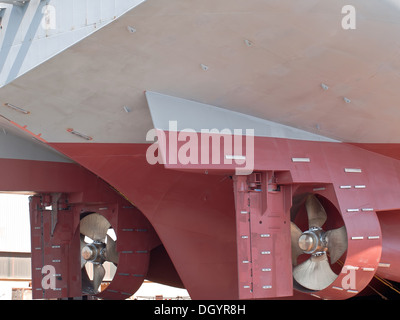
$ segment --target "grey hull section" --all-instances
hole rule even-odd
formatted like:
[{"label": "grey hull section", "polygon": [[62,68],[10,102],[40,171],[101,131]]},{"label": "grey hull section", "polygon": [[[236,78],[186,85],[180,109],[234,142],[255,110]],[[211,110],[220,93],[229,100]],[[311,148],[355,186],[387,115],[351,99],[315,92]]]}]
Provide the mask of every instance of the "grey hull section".
[{"label": "grey hull section", "polygon": [[55,0],[49,1],[32,0],[28,1],[0,1],[0,21],[1,25],[0,36],[0,88],[40,64],[102,28],[142,2],[144,0],[103,0],[99,1],[81,0],[77,1],[67,0]]},{"label": "grey hull section", "polygon": [[254,130],[254,136],[294,139],[300,140],[319,141],[338,142],[338,141],[319,135],[295,128],[245,114],[206,104],[170,96],[154,92],[147,91],[146,96],[153,122],[155,128],[165,131],[181,131],[187,129],[199,132],[203,130],[211,130],[216,129],[219,133],[227,132],[234,133],[236,132],[245,134],[248,129]]},{"label": "grey hull section", "polygon": [[70,159],[59,153],[42,142],[18,129],[7,123],[7,120],[0,118],[0,159],[9,159],[30,160],[39,161],[62,162],[72,162]]}]

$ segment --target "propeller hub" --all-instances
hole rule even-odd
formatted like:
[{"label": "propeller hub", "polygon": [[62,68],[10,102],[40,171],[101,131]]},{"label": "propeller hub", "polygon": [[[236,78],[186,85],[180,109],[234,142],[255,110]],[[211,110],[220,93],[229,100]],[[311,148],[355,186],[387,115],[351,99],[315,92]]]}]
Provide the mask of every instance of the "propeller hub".
[{"label": "propeller hub", "polygon": [[304,253],[311,254],[316,254],[321,253],[326,251],[327,249],[325,238],[325,232],[320,228],[316,228],[314,227],[309,230],[305,231],[299,238],[298,240],[298,244],[300,248]]},{"label": "propeller hub", "polygon": [[299,239],[299,247],[304,251],[311,251],[315,244],[314,237],[310,234],[305,233],[301,235]]},{"label": "propeller hub", "polygon": [[104,253],[105,244],[101,242],[95,241],[95,242],[88,244],[82,248],[81,253],[82,258],[88,261],[95,263],[103,263],[105,259],[103,251]]},{"label": "propeller hub", "polygon": [[83,247],[81,252],[82,258],[88,261],[93,259],[94,257],[95,259],[96,254],[95,250],[92,249],[91,246],[87,245],[88,246]]}]

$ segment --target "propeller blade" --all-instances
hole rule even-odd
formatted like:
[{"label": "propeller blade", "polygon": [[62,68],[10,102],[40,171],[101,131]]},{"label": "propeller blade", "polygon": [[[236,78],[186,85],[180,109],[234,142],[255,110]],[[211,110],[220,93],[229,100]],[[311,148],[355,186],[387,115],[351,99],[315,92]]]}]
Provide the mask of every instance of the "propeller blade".
[{"label": "propeller blade", "polygon": [[107,261],[113,262],[114,264],[118,264],[119,256],[119,255],[116,249],[116,241],[115,241],[107,234],[106,246],[106,250],[105,254],[107,259]]},{"label": "propeller blade", "polygon": [[314,227],[321,227],[325,223],[327,219],[327,215],[324,208],[323,207],[320,202],[315,195],[309,195],[306,200],[305,206],[306,206],[307,213],[309,222],[309,228]]},{"label": "propeller blade", "polygon": [[331,270],[326,254],[325,253],[320,256],[312,256],[307,260],[293,269],[293,276],[296,281],[302,286],[311,290],[322,290],[329,286],[338,276]]},{"label": "propeller blade", "polygon": [[94,240],[95,241],[99,241],[104,242],[106,235],[108,230],[111,226],[107,219],[103,216],[97,213],[93,213],[86,216],[80,221],[80,233]]},{"label": "propeller blade", "polygon": [[331,264],[334,264],[344,253],[347,249],[348,243],[347,234],[345,226],[342,227],[337,229],[334,229],[326,232],[326,237],[328,241],[328,250],[330,257]]},{"label": "propeller blade", "polygon": [[295,267],[297,264],[297,257],[303,253],[303,252],[300,248],[298,242],[299,238],[302,234],[302,232],[297,226],[295,223],[291,222],[291,239],[292,259],[292,263]]},{"label": "propeller blade", "polygon": [[105,270],[102,264],[93,264],[93,288],[95,292],[98,292],[98,289],[101,284],[103,279],[105,275]]},{"label": "propeller blade", "polygon": [[[82,253],[82,250],[87,244],[84,240],[85,236],[81,234],[80,237],[80,253]],[[83,258],[82,254],[81,255],[81,270],[84,267],[87,261]]]}]

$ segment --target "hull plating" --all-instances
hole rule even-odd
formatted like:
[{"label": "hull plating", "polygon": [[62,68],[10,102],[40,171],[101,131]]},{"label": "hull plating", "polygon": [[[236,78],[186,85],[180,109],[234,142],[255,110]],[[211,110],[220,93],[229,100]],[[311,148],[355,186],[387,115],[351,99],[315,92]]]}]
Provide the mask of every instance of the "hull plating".
[{"label": "hull plating", "polygon": [[[149,165],[146,160],[146,152],[149,146],[145,144],[51,144],[57,149],[109,182],[139,208],[150,221],[166,248],[185,286],[194,298],[238,298],[235,211],[231,177],[235,172],[231,169],[219,170],[211,165],[206,172],[204,166],[197,171],[193,166],[188,172],[185,166],[171,166],[166,170],[163,165]],[[400,163],[396,160],[341,143],[313,142],[266,138],[255,138],[255,171],[265,170],[279,172],[277,183],[285,187],[308,190],[322,195],[333,202],[345,223],[348,233],[349,247],[344,264],[356,268],[358,289],[340,291],[343,273],[331,287],[317,294],[327,298],[347,298],[359,293],[371,280],[377,269],[381,254],[382,236],[376,212],[400,206],[396,193],[399,187]],[[292,163],[292,157],[310,157],[310,163]],[[388,253],[387,261],[396,259],[395,254]],[[383,189],[382,185],[392,185],[392,189]]]}]

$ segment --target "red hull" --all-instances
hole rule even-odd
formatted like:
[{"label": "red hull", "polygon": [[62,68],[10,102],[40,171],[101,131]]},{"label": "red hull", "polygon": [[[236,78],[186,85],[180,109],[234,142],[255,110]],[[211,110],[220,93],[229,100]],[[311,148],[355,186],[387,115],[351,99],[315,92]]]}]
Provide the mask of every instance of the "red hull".
[{"label": "red hull", "polygon": [[[84,293],[95,294],[104,275],[103,263],[108,260],[118,267],[114,280],[101,297],[120,300],[134,292],[145,278],[186,287],[193,299],[238,299],[300,298],[347,299],[360,294],[376,275],[395,281],[400,281],[399,229],[400,225],[400,132],[392,102],[398,94],[396,81],[399,70],[396,42],[384,36],[396,29],[398,8],[389,3],[357,4],[357,10],[363,10],[362,28],[356,27],[356,8],[335,2],[307,1],[289,5],[289,1],[168,1],[147,1],[130,12],[140,1],[127,1],[98,7],[93,0],[75,19],[68,18],[80,9],[62,10],[39,1],[6,1],[5,15],[0,60],[1,105],[0,190],[37,192],[31,199],[33,279],[36,297],[57,298]],[[43,267],[57,263],[54,288],[42,288]],[[90,281],[84,275],[83,264],[91,262],[99,277]],[[210,135],[218,141],[223,138],[225,146],[200,146],[192,142],[207,141]],[[167,161],[152,165],[148,157],[149,146],[158,150],[158,159]],[[115,229],[118,240],[105,240],[110,225]],[[102,234],[88,244],[83,240],[88,232]],[[72,47],[75,38],[88,35],[97,32]],[[151,135],[157,136],[157,144],[147,144]],[[47,12],[41,30],[41,8]],[[354,18],[345,14],[346,8],[354,11]],[[300,29],[286,23],[291,18]],[[235,141],[242,136],[246,130],[246,141]],[[180,154],[188,162],[176,161]],[[351,26],[344,23],[350,17]]]},{"label": "red hull", "polygon": [[161,165],[151,166],[147,164],[145,155],[148,145],[117,145],[113,144],[99,145],[68,144],[55,146],[74,158],[73,153],[78,152],[77,161],[107,181],[123,194],[137,207],[142,211],[152,224],[168,252],[186,288],[193,299],[234,299],[238,298],[236,259],[235,214],[232,186],[232,181],[226,177],[188,173],[167,170]]},{"label": "red hull", "polygon": [[[213,172],[211,165],[209,174],[205,174],[204,167],[200,167],[199,173],[180,171],[184,170],[197,171],[196,166],[172,166],[168,170],[162,165],[149,165],[146,160],[147,144],[88,144],[58,143],[51,145],[105,180],[128,198],[148,218],[168,252],[185,286],[194,299],[235,299],[239,297],[238,282],[235,210],[233,183],[229,176],[235,174],[231,168]],[[313,190],[333,203],[346,225],[349,241],[345,264],[357,268],[357,288],[353,290],[337,290],[345,274],[341,274],[331,287],[315,294],[324,298],[348,298],[360,292],[370,281],[378,268],[381,255],[382,234],[376,212],[400,207],[397,192],[400,188],[400,164],[397,160],[373,153],[354,146],[338,143],[313,142],[255,137],[255,171],[274,171],[280,185],[291,189],[292,196]],[[290,160],[294,157],[307,157],[311,159],[310,163],[295,163]],[[398,252],[387,252],[386,261],[396,261]],[[345,168],[361,168],[358,173],[345,172]],[[393,219],[398,221],[399,215],[393,213]]]}]

